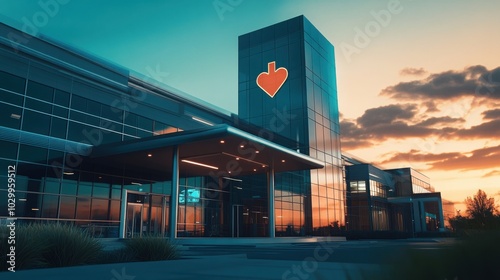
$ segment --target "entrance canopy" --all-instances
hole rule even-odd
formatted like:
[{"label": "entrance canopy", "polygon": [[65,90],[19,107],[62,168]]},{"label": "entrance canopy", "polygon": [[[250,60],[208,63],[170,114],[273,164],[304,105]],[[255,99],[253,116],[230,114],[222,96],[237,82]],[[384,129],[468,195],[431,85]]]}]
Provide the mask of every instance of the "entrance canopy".
[{"label": "entrance canopy", "polygon": [[[128,176],[130,172],[153,173],[171,177],[172,184],[169,215],[169,238],[177,238],[178,229],[178,205],[180,190],[179,177],[209,176],[216,180],[224,178],[263,173],[267,173],[267,192],[268,212],[267,216],[269,237],[275,237],[274,176],[275,172],[315,169],[324,167],[321,162],[308,156],[284,147],[273,142],[227,125],[219,125],[214,127],[180,132],[135,140],[109,145],[95,147],[90,156],[92,161],[122,169]],[[127,190],[122,193],[122,213],[126,212]],[[125,222],[123,214],[120,225],[121,238],[125,236]],[[268,132],[262,134],[272,140],[273,135]]]},{"label": "entrance canopy", "polygon": [[277,172],[315,169],[324,167],[322,162],[300,153],[277,144],[264,138],[272,139],[273,135],[267,132],[260,137],[225,124],[206,128],[179,132],[106,145],[94,147],[90,158],[101,163],[111,164],[116,167],[126,167],[126,169],[145,170],[152,172],[170,173],[172,169],[172,159],[175,147],[179,151],[179,176],[203,176],[207,175],[228,176],[235,176],[265,173],[272,167]]}]

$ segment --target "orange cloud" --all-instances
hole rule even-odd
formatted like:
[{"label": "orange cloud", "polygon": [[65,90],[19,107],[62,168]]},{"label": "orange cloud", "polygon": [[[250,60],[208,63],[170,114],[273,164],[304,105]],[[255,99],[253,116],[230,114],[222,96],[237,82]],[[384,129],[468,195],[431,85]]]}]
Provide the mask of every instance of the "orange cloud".
[{"label": "orange cloud", "polygon": [[[484,178],[489,177],[500,176],[500,170],[494,170],[492,171],[487,173],[482,176]],[[500,191],[498,194],[500,195]]]},{"label": "orange cloud", "polygon": [[400,71],[400,75],[405,76],[421,76],[428,73],[424,68],[418,68],[406,67]]},{"label": "orange cloud", "polygon": [[[425,153],[415,150],[404,153],[395,153],[389,158],[380,163],[382,164],[396,162],[425,162],[430,166],[428,170],[474,170],[489,169],[498,167],[500,160],[500,145],[496,146],[478,149],[465,153],[454,152],[437,154]],[[487,175],[492,176],[497,173],[490,172],[482,177]]]}]

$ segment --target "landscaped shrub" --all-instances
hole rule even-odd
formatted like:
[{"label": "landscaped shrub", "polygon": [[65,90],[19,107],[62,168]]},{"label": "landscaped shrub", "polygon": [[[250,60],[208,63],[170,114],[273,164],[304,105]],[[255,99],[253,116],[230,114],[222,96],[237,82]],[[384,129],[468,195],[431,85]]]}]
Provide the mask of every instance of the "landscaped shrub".
[{"label": "landscaped shrub", "polygon": [[58,224],[46,224],[42,225],[33,225],[34,232],[42,242],[44,242],[48,245],[46,250],[43,251],[43,256],[49,267],[58,267],[79,265],[93,263],[101,252],[102,247],[98,240],[92,237],[86,232],[77,227],[73,226]]},{"label": "landscaped shrub", "polygon": [[[17,226],[15,232],[15,245],[16,263],[15,270],[44,267],[57,267],[79,265],[92,263],[100,253],[102,248],[98,240],[93,238],[88,234],[77,227],[68,225],[56,224],[31,224]],[[7,241],[8,235],[8,228],[2,227],[0,231],[0,262],[0,270],[6,270],[9,266],[7,263],[7,256],[10,246]]]},{"label": "landscaped shrub", "polygon": [[176,247],[170,241],[163,237],[149,236],[145,236],[138,238],[133,238],[125,241],[126,248],[131,255],[138,261],[148,261],[167,260],[176,259],[180,257],[180,255]]},{"label": "landscaped shrub", "polygon": [[10,246],[15,246],[15,265],[14,269],[16,270],[42,267],[46,266],[46,262],[41,254],[47,249],[47,244],[38,239],[32,226],[18,226],[15,230],[15,244],[8,244],[9,231],[7,227],[0,227],[0,271],[5,271],[11,266],[7,263],[8,259],[7,254],[10,254]]},{"label": "landscaped shrub", "polygon": [[[93,238],[85,231],[75,226],[59,224],[31,224],[16,227],[16,265],[15,270],[44,267],[59,267],[89,264],[99,264],[138,261],[150,261],[176,259],[180,256],[176,247],[163,237],[148,236],[126,240],[123,248],[108,251],[104,251],[98,239]],[[7,258],[10,246],[8,242],[8,228],[0,226],[0,271],[8,269]]]}]

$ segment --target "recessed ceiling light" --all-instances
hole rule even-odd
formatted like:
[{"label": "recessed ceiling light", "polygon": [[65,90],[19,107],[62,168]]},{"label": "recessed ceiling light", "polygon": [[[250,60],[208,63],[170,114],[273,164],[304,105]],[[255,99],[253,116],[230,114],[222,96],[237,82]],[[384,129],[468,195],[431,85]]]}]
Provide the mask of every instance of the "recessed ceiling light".
[{"label": "recessed ceiling light", "polygon": [[212,166],[210,165],[197,162],[188,160],[181,160],[182,162],[189,163],[191,164],[200,166],[212,169],[218,170],[218,167]]},{"label": "recessed ceiling light", "polygon": [[152,157],[152,154],[150,153],[146,156],[151,157]]},{"label": "recessed ceiling light", "polygon": [[226,142],[224,140],[220,140],[220,143],[223,144]]},{"label": "recessed ceiling light", "polygon": [[257,154],[261,152],[257,150],[256,152]]},{"label": "recessed ceiling light", "polygon": [[258,171],[256,170],[258,169],[253,169],[254,172]]},{"label": "recessed ceiling light", "polygon": [[240,148],[244,148],[244,145],[240,145]]},{"label": "recessed ceiling light", "polygon": [[237,157],[236,156],[236,160],[239,160],[241,158]]},{"label": "recessed ceiling light", "polygon": [[238,182],[242,182],[242,180],[240,179],[228,177],[221,177],[224,179]]},{"label": "recessed ceiling light", "polygon": [[283,162],[285,162],[284,158],[281,162],[285,163]]},{"label": "recessed ceiling light", "polygon": [[74,175],[74,172],[64,171],[66,172],[63,172],[64,175]]}]

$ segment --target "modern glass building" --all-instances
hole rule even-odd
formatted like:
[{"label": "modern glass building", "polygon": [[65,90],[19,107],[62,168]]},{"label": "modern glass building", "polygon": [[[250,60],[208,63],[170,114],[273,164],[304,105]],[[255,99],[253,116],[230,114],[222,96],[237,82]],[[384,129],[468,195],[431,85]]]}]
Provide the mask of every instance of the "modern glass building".
[{"label": "modern glass building", "polygon": [[444,222],[443,205],[440,192],[435,192],[428,177],[412,168],[404,168],[384,170],[371,164],[361,161],[350,155],[343,154],[347,192],[347,213],[348,229],[351,236],[372,237],[392,237],[421,235],[428,232],[444,232]]},{"label": "modern glass building", "polygon": [[[276,221],[277,231],[284,235],[315,234],[330,234],[332,227],[339,230],[345,226],[345,190],[342,180],[339,121],[334,52],[334,47],[305,17],[301,16],[246,34],[239,37],[239,117],[249,123],[272,131],[272,136],[277,135],[284,137],[287,141],[280,144],[316,159],[323,163],[324,169],[280,174],[276,175]],[[274,72],[277,78],[284,68],[288,72],[277,93],[266,93],[259,83],[260,75],[270,75]]]},{"label": "modern glass building", "polygon": [[[167,236],[233,236],[307,235],[335,220],[343,224],[343,190],[338,171],[339,146],[333,53],[333,48],[306,19],[299,17],[266,29],[271,30],[285,28],[284,33],[273,33],[272,43],[275,54],[285,55],[291,76],[274,100],[259,114],[250,116],[242,106],[242,116],[232,115],[101,59],[45,38],[33,37],[9,26],[1,25],[0,73],[1,105],[0,168],[16,167],[16,200],[15,215],[20,223],[57,221],[71,223],[90,229],[98,237],[131,237],[148,233],[163,234]],[[253,73],[245,73],[245,53],[254,53],[240,43],[240,85]],[[264,119],[279,118],[286,121],[281,112],[294,118],[281,129],[264,124]],[[6,184],[0,187],[0,217],[8,218]],[[333,103],[332,111],[314,106],[314,97]],[[313,173],[303,170],[320,169],[326,166],[325,172]],[[249,89],[255,90],[255,76],[254,83],[247,81]],[[240,42],[254,35],[241,36]],[[7,171],[0,175],[6,181]],[[253,120],[253,116],[261,118],[261,122]],[[316,130],[321,131],[321,138],[317,137]],[[253,67],[251,71],[263,71]]]},{"label": "modern glass building", "polygon": [[[305,17],[301,16],[239,36],[238,97],[238,115],[232,114],[176,90],[89,54],[44,37],[33,37],[15,28],[0,23],[0,171],[0,217],[0,224],[12,216],[8,204],[7,174],[9,166],[14,166],[16,171],[14,216],[19,223],[46,222],[70,223],[89,230],[94,236],[128,238],[151,233],[172,237],[264,237],[320,235],[343,235],[348,230],[378,231],[394,228],[394,209],[400,206],[402,213],[422,209],[408,206],[403,197],[416,198],[417,193],[426,190],[425,180],[415,175],[399,175],[401,188],[387,188],[386,178],[395,178],[397,171],[382,171],[370,166],[347,166],[344,177],[341,153],[334,48]],[[411,217],[405,214],[400,217],[414,228]],[[407,187],[407,178],[422,180]],[[391,201],[391,189],[401,197]],[[421,229],[426,222],[419,219]]]}]

